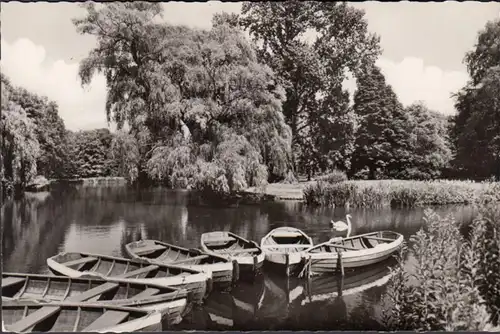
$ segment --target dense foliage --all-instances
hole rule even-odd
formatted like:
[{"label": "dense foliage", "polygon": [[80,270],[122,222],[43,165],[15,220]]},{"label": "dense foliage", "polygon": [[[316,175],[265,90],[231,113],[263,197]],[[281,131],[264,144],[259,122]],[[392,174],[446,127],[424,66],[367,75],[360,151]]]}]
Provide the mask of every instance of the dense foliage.
[{"label": "dense foliage", "polygon": [[378,37],[369,33],[363,11],[341,2],[285,1],[287,2],[247,2],[243,4],[240,24],[245,27],[258,46],[259,57],[274,70],[286,93],[286,99],[283,105],[283,112],[292,135],[295,173],[301,174],[331,171],[336,168],[344,171],[349,169],[357,125],[353,112],[349,105],[349,93],[341,86],[349,71],[357,78],[367,67],[373,64],[380,52]]},{"label": "dense foliage", "polygon": [[457,94],[456,108],[458,113],[454,119],[454,126],[452,130],[452,136],[456,150],[456,158],[454,164],[460,175],[478,178],[487,178],[494,176],[500,180],[500,50],[498,46],[500,42],[500,19],[488,23],[485,28],[479,35],[475,49],[467,54],[465,60],[472,80]]},{"label": "dense foliage", "polygon": [[[127,175],[141,177],[141,174],[173,186],[191,187],[221,192],[239,190],[266,182],[269,174],[285,177],[290,165],[290,131],[283,118],[281,111],[282,92],[271,70],[257,61],[255,52],[242,33],[231,25],[231,21],[218,16],[213,29],[206,31],[158,23],[153,19],[162,12],[159,4],[135,2],[108,4],[97,10],[93,4],[87,4],[87,17],[74,21],[79,33],[96,35],[99,44],[81,64],[80,73],[83,84],[89,83],[94,73],[101,72],[105,74],[108,86],[107,105],[108,116],[116,121],[120,130],[126,123],[136,143],[127,138],[127,143],[138,148],[140,159],[128,157],[120,166],[129,166],[134,170]],[[137,166],[131,166],[132,161],[138,162]]]},{"label": "dense foliage", "polygon": [[0,178],[2,190],[7,193],[12,193],[18,189],[22,189],[36,176],[37,170],[37,160],[40,156],[40,147],[38,139],[36,135],[35,124],[24,109],[13,99],[13,92],[15,88],[11,85],[8,79],[2,73],[1,80],[1,120],[0,124],[1,150]]},{"label": "dense foliage", "polygon": [[113,136],[108,129],[97,129],[92,130],[67,133],[67,160],[65,166],[65,174],[67,178],[83,178],[92,177],[115,176],[119,176],[118,165],[111,151]]},{"label": "dense foliage", "polygon": [[[404,249],[399,258],[399,265],[394,268],[387,295],[384,321],[388,329],[430,331],[442,330],[451,331],[499,331],[498,318],[499,314],[498,303],[500,296],[499,281],[499,270],[500,228],[500,215],[492,216],[490,210],[476,218],[468,235],[463,236],[458,225],[451,216],[443,218],[429,210],[425,215],[426,229],[422,229],[410,239],[411,247]],[[415,260],[410,267],[403,265],[405,256],[408,251]]]}]

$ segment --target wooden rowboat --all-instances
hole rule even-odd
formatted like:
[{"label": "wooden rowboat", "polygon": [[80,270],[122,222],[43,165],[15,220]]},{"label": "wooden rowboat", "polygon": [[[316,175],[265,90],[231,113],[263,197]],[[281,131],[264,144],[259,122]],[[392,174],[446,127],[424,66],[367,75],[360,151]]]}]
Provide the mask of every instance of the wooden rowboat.
[{"label": "wooden rowboat", "polygon": [[171,287],[184,288],[192,294],[192,301],[196,303],[201,303],[203,299],[207,297],[212,288],[212,280],[210,274],[187,268],[170,265],[152,264],[145,261],[133,260],[111,256],[99,255],[89,253],[63,252],[47,259],[47,264],[49,268],[54,274],[66,276],[73,278],[87,277],[95,277],[104,278],[107,280],[121,280],[125,279],[132,283],[150,284]]},{"label": "wooden rowboat", "polygon": [[207,254],[197,249],[189,249],[155,240],[140,240],[126,245],[125,249],[127,253],[131,258],[145,260],[151,263],[170,264],[208,273],[211,273],[214,286],[222,290],[231,290],[232,286],[238,279],[239,275],[237,263],[231,261],[221,256],[211,254]]},{"label": "wooden rowboat", "polygon": [[179,323],[184,315],[188,313],[192,306],[190,293],[184,289],[135,283],[131,283],[125,280],[112,282],[100,279],[78,278],[70,278],[62,276],[55,276],[34,274],[2,273],[2,301],[15,300],[37,300],[43,302],[87,302],[98,304],[135,307],[146,310],[157,310],[161,312],[165,320],[171,325]]},{"label": "wooden rowboat", "polygon": [[265,254],[265,259],[276,268],[284,269],[286,275],[289,276],[294,272],[301,268],[302,257],[305,250],[313,246],[312,239],[299,229],[291,227],[279,227],[271,231],[261,239],[261,248]]},{"label": "wooden rowboat", "polygon": [[222,256],[231,261],[235,260],[239,266],[240,277],[245,276],[251,276],[253,277],[260,272],[265,259],[265,255],[260,247],[254,241],[250,241],[230,232],[220,231],[201,234],[201,246],[202,250],[209,254],[213,255]]},{"label": "wooden rowboat", "polygon": [[44,303],[28,300],[2,301],[2,320],[7,332],[46,332],[50,331],[59,332],[122,332],[145,331],[162,331],[160,312],[143,310],[135,308],[106,305],[97,305],[86,303],[68,303],[64,302]]},{"label": "wooden rowboat", "polygon": [[[338,270],[341,262],[344,268],[356,268],[380,262],[390,257],[393,253],[399,249],[403,241],[403,236],[398,233],[390,231],[379,231],[326,242],[315,246],[306,251],[305,258],[310,271],[317,274],[328,273]],[[341,261],[339,258],[342,252]]]}]

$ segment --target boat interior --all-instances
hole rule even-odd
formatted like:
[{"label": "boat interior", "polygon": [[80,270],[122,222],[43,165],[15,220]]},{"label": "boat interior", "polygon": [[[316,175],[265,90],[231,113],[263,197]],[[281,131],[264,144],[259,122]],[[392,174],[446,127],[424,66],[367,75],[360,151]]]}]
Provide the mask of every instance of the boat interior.
[{"label": "boat interior", "polygon": [[252,243],[232,236],[228,234],[219,232],[214,232],[212,233],[208,233],[202,236],[202,241],[206,247],[212,251],[223,255],[227,254],[243,256],[246,255],[259,254],[263,252]]},{"label": "boat interior", "polygon": [[53,260],[69,268],[82,272],[90,272],[98,274],[100,276],[126,278],[130,279],[135,278],[156,278],[183,275],[188,275],[195,272],[191,272],[187,269],[165,266],[160,266],[144,262],[137,262],[119,258],[87,255],[80,253],[66,253],[54,257]]},{"label": "boat interior", "polygon": [[93,331],[110,327],[145,316],[146,312],[137,310],[125,309],[120,308],[114,309],[109,309],[105,306],[86,305],[82,304],[58,306],[47,306],[31,303],[20,304],[2,305],[2,319],[10,321],[5,325],[9,331],[23,332],[28,331],[36,332],[41,331],[58,332],[89,331]]},{"label": "boat interior", "polygon": [[132,252],[138,256],[166,263],[173,263],[181,265],[185,264],[188,265],[202,265],[226,262],[225,259],[205,254],[198,250],[186,249],[151,240],[143,240],[130,244],[129,246]]},{"label": "boat interior", "polygon": [[374,248],[381,244],[385,244],[393,242],[399,237],[399,234],[394,232],[388,231],[379,231],[360,235],[342,239],[332,242],[324,243],[313,248],[308,251],[314,253],[324,252],[355,251]]},{"label": "boat interior", "polygon": [[8,274],[4,273],[2,277],[2,297],[17,299],[33,299],[55,301],[73,300],[86,301],[119,300],[133,299],[138,300],[160,295],[166,299],[173,299],[185,296],[186,292],[181,290],[165,287],[151,286],[128,282],[107,282],[102,280],[82,279],[70,279],[66,277],[59,276]]}]

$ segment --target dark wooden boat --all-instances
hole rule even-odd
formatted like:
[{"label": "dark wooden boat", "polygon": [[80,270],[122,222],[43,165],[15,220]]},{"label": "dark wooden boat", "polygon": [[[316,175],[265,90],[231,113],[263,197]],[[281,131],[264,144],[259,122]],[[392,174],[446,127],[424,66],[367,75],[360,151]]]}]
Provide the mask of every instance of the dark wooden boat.
[{"label": "dark wooden boat", "polygon": [[347,238],[341,238],[329,241],[315,246],[307,250],[304,257],[308,263],[311,273],[319,274],[335,272],[338,268],[339,264],[339,252],[343,253],[341,261],[344,268],[355,268],[369,265],[377,263],[387,259],[395,252],[399,249],[403,241],[403,236],[398,233],[390,231],[379,231],[355,236]]},{"label": "dark wooden boat", "polygon": [[283,269],[288,277],[302,267],[301,263],[303,257],[304,251],[313,246],[312,239],[299,229],[291,227],[279,227],[271,231],[261,239],[261,247],[265,254],[265,260],[271,264],[273,268],[280,270]]},{"label": "dark wooden boat", "polygon": [[42,303],[28,300],[2,301],[2,318],[3,326],[7,332],[103,332],[162,331],[161,312],[143,310],[136,308],[107,305],[96,305],[88,303],[68,303],[64,302]]},{"label": "dark wooden boat", "polygon": [[193,302],[197,303],[201,303],[203,299],[207,297],[211,290],[212,284],[212,280],[210,274],[201,272],[196,270],[172,265],[152,264],[148,262],[88,253],[82,253],[70,252],[59,254],[47,259],[47,263],[49,268],[54,274],[66,276],[73,278],[87,277],[97,277],[109,280],[121,280],[125,279],[132,283],[150,284],[170,287],[185,288],[192,294]]},{"label": "dark wooden boat", "polygon": [[202,250],[209,254],[223,257],[229,260],[238,262],[240,277],[245,276],[256,276],[261,270],[265,259],[265,255],[257,243],[245,239],[233,233],[224,231],[217,231],[215,232],[203,233],[201,237],[201,246]]},{"label": "dark wooden boat", "polygon": [[236,262],[232,262],[224,257],[211,254],[207,254],[197,249],[189,249],[155,240],[142,240],[130,243],[125,246],[126,252],[131,258],[145,260],[152,263],[169,264],[204,272],[211,273],[214,286],[222,290],[231,290],[232,286],[239,278],[239,268]]},{"label": "dark wooden boat", "polygon": [[192,306],[191,297],[186,289],[182,289],[129,282],[125,280],[112,282],[100,279],[78,278],[71,278],[63,276],[55,276],[34,274],[2,273],[2,301],[13,300],[36,300],[44,302],[87,302],[98,304],[135,307],[146,310],[156,310],[160,311],[169,324],[176,324],[180,322],[183,316],[189,312]]}]

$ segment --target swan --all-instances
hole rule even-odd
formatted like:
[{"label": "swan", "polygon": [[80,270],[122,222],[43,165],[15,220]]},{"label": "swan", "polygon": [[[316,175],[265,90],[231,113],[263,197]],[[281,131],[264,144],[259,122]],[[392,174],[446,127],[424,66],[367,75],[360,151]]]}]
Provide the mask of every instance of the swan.
[{"label": "swan", "polygon": [[[353,217],[349,214],[346,215],[347,225],[345,222],[341,221],[333,222],[333,219],[331,222],[332,228],[336,230],[337,231],[342,232],[347,230],[346,238],[348,238],[350,236],[352,228],[352,224],[350,219]],[[338,237],[337,238],[333,238],[334,240],[338,239]]]}]

